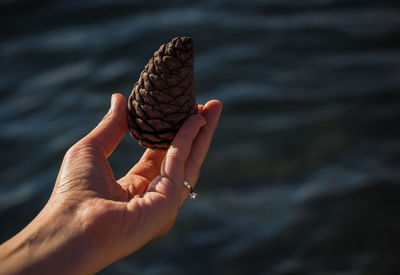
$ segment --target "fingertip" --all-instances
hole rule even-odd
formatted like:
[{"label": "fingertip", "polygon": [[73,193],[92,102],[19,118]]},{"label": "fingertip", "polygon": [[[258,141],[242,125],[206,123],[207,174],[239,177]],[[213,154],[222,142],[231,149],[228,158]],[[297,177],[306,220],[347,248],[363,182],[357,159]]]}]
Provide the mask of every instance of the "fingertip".
[{"label": "fingertip", "polygon": [[221,112],[223,108],[223,106],[222,102],[216,99],[214,99],[209,101],[208,101],[205,107],[208,108],[212,108],[220,111]]},{"label": "fingertip", "polygon": [[123,126],[122,128],[128,128],[127,115],[128,110],[127,109],[127,105],[125,97],[120,93],[114,93],[111,97],[111,105],[110,109],[108,113],[103,120],[108,117],[113,117],[119,123]]},{"label": "fingertip", "polygon": [[223,106],[222,102],[216,99],[214,99],[207,102],[207,103],[203,105],[204,104],[198,104],[198,114],[203,114],[204,111],[210,109],[211,109],[219,113],[221,113],[223,108]]},{"label": "fingertip", "polygon": [[207,103],[204,107],[202,113],[202,114],[205,118],[207,122],[213,124],[213,123],[218,121],[221,114],[222,113],[223,105],[219,100],[211,100],[207,102]]},{"label": "fingertip", "polygon": [[201,114],[204,108],[204,105],[202,104],[198,104],[198,114]]},{"label": "fingertip", "polygon": [[[120,93],[113,93],[111,99],[111,106],[112,108],[116,108],[125,107],[127,103],[125,97]],[[125,110],[126,110],[126,108],[122,108]]]},{"label": "fingertip", "polygon": [[128,128],[127,113],[127,109],[125,97],[121,93],[116,93],[111,96],[111,106],[108,112],[101,121],[87,136],[82,139],[83,141],[91,144],[97,148],[102,152],[105,157],[109,156],[123,137]]}]

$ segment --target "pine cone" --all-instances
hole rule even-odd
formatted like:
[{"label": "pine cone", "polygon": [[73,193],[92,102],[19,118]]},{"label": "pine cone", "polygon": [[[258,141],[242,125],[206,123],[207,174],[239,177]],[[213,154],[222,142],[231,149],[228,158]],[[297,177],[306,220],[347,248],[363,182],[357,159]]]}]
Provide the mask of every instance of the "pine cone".
[{"label": "pine cone", "polygon": [[140,75],[139,80],[135,83],[134,88],[128,100],[128,119],[131,136],[137,140],[139,144],[145,147],[157,150],[167,150],[169,146],[183,122],[191,115],[197,113],[197,105],[195,99],[193,85],[193,67],[194,63],[193,44],[191,37],[176,37],[172,41],[162,45],[154,54]]}]

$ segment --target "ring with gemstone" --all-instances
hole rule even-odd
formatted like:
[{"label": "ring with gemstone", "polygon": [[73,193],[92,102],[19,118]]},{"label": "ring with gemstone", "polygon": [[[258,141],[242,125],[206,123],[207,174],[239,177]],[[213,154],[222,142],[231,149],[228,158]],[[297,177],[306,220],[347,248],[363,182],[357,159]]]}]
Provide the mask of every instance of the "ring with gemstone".
[{"label": "ring with gemstone", "polygon": [[190,184],[186,181],[184,181],[184,185],[188,188],[190,193],[190,197],[191,199],[195,199],[197,196],[197,195],[194,191]]}]

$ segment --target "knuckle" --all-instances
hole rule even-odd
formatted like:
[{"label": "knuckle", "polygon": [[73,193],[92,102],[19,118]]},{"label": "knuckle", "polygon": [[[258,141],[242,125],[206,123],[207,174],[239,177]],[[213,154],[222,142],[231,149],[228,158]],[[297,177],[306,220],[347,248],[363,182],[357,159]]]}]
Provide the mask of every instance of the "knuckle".
[{"label": "knuckle", "polygon": [[175,151],[169,152],[166,156],[166,161],[169,162],[177,162],[179,163],[183,162],[183,159],[181,155],[177,150],[173,150]]},{"label": "knuckle", "polygon": [[109,111],[111,112],[109,112],[103,117],[102,121],[107,121],[111,119],[112,119],[113,115],[113,112]]},{"label": "knuckle", "polygon": [[80,141],[76,143],[70,147],[67,151],[65,155],[65,157],[71,157],[80,153],[86,146],[84,146]]},{"label": "knuckle", "polygon": [[184,142],[187,143],[191,141],[192,140],[192,136],[187,133],[184,132],[179,134],[179,138]]}]

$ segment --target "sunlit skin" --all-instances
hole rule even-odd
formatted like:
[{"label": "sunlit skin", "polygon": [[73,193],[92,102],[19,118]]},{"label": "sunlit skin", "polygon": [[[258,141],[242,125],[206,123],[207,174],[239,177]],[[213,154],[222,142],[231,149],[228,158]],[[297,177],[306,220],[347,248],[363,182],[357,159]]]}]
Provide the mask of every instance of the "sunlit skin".
[{"label": "sunlit skin", "polygon": [[107,159],[128,130],[126,101],[123,95],[116,94],[112,96],[112,102],[110,110],[96,128],[69,149],[64,158],[50,199],[35,219],[18,234],[0,246],[0,274],[92,274],[137,250],[152,239],[169,231],[176,219],[179,210],[189,195],[189,190],[183,185],[184,179],[195,187],[203,161],[206,155],[223,106],[218,100],[213,100],[204,105],[199,105],[199,114],[189,117],[180,129],[168,151],[160,151],[146,150],[141,158],[124,177],[116,180],[111,167]]}]

